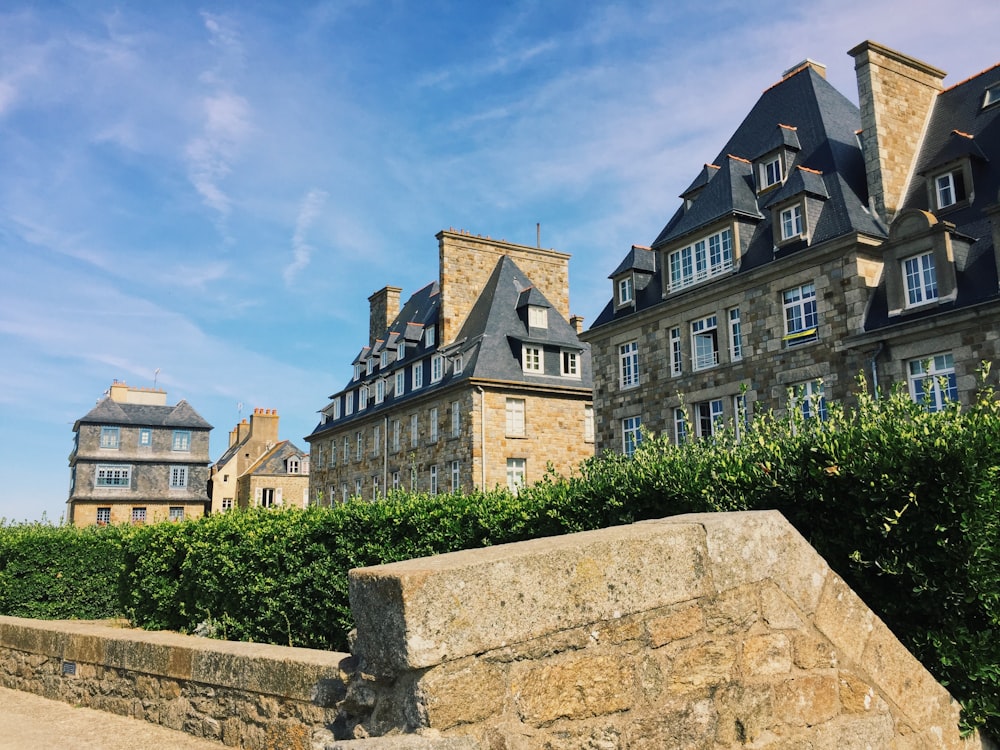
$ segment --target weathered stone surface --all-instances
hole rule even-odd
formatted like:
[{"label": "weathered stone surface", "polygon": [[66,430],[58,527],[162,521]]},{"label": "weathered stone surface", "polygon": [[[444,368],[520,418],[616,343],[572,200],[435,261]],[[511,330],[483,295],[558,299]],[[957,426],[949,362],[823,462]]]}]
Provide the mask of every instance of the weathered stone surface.
[{"label": "weathered stone surface", "polygon": [[693,599],[706,591],[704,532],[699,524],[674,524],[669,533],[653,524],[634,525],[449,554],[352,571],[350,582],[351,603],[358,629],[357,649],[364,657],[365,668],[377,673],[424,667],[534,638],[549,632],[609,619]]},{"label": "weathered stone surface", "polygon": [[582,653],[513,670],[511,676],[511,688],[520,717],[525,723],[539,725],[562,718],[577,719],[626,710],[635,701],[634,688],[636,681],[633,665],[609,655],[594,655]]},{"label": "weathered stone surface", "polygon": [[506,695],[506,670],[495,663],[473,660],[463,661],[446,669],[434,670],[421,679],[417,686],[418,694],[425,696],[423,703],[429,727],[439,730],[444,730],[461,724],[480,722],[502,712]]},{"label": "weathered stone surface", "polygon": [[334,741],[323,746],[321,750],[479,750],[480,746],[472,738],[460,738],[424,737],[413,735],[395,736],[357,740],[348,740]]}]

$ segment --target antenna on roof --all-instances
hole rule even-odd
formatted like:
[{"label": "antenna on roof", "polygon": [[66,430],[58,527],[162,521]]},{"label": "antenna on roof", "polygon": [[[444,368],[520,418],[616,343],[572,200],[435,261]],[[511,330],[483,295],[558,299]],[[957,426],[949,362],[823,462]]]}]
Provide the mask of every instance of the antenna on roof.
[{"label": "antenna on roof", "polygon": [[540,249],[541,248],[540,237],[540,222],[536,222],[536,247]]},{"label": "antenna on roof", "polygon": [[238,417],[238,421],[242,421],[242,413],[244,405],[242,401],[237,402]]},{"label": "antenna on roof", "polygon": [[156,368],[154,371],[154,381],[153,386],[154,390],[156,389],[157,385],[158,375],[160,371],[160,368]]}]

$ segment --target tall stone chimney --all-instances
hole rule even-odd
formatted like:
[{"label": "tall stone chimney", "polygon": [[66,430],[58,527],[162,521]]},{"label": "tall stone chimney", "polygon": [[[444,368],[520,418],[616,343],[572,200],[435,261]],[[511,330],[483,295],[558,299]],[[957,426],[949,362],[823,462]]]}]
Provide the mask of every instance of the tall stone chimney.
[{"label": "tall stone chimney", "polygon": [[471,234],[463,231],[447,230],[438,233],[440,270],[440,342],[444,345],[453,341],[501,258],[508,255],[526,275],[531,282],[549,301],[565,320],[569,320],[569,282],[568,269],[569,255],[553,250],[521,245]]},{"label": "tall stone chimney", "polygon": [[868,40],[848,52],[855,60],[862,125],[861,138],[865,162],[870,203],[881,219],[890,224],[905,196],[936,96],[943,88],[943,79],[946,73],[923,62]]},{"label": "tall stone chimney", "polygon": [[276,409],[255,408],[251,416],[250,431],[253,442],[262,445],[278,443],[279,425],[279,416]]},{"label": "tall stone chimney", "polygon": [[387,286],[369,296],[370,312],[369,346],[374,345],[377,338],[381,335],[397,316],[400,310],[400,301],[401,287]]}]

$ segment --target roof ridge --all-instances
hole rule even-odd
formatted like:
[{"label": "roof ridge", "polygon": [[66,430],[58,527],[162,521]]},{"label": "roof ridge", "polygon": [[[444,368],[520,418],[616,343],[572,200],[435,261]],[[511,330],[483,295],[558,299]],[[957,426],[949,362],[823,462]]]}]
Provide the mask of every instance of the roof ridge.
[{"label": "roof ridge", "polygon": [[939,92],[938,95],[948,92],[973,80],[999,67],[1000,67],[1000,62],[993,65],[950,86]]}]

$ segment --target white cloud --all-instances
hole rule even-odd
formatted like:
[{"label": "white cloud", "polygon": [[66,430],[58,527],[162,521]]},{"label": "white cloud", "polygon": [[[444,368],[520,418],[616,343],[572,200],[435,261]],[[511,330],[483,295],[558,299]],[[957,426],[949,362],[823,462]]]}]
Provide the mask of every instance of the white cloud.
[{"label": "white cloud", "polygon": [[286,284],[291,285],[297,275],[308,266],[314,249],[307,240],[308,233],[319,214],[329,195],[324,191],[313,188],[305,197],[300,206],[292,240],[293,260],[284,268],[284,277]]}]

